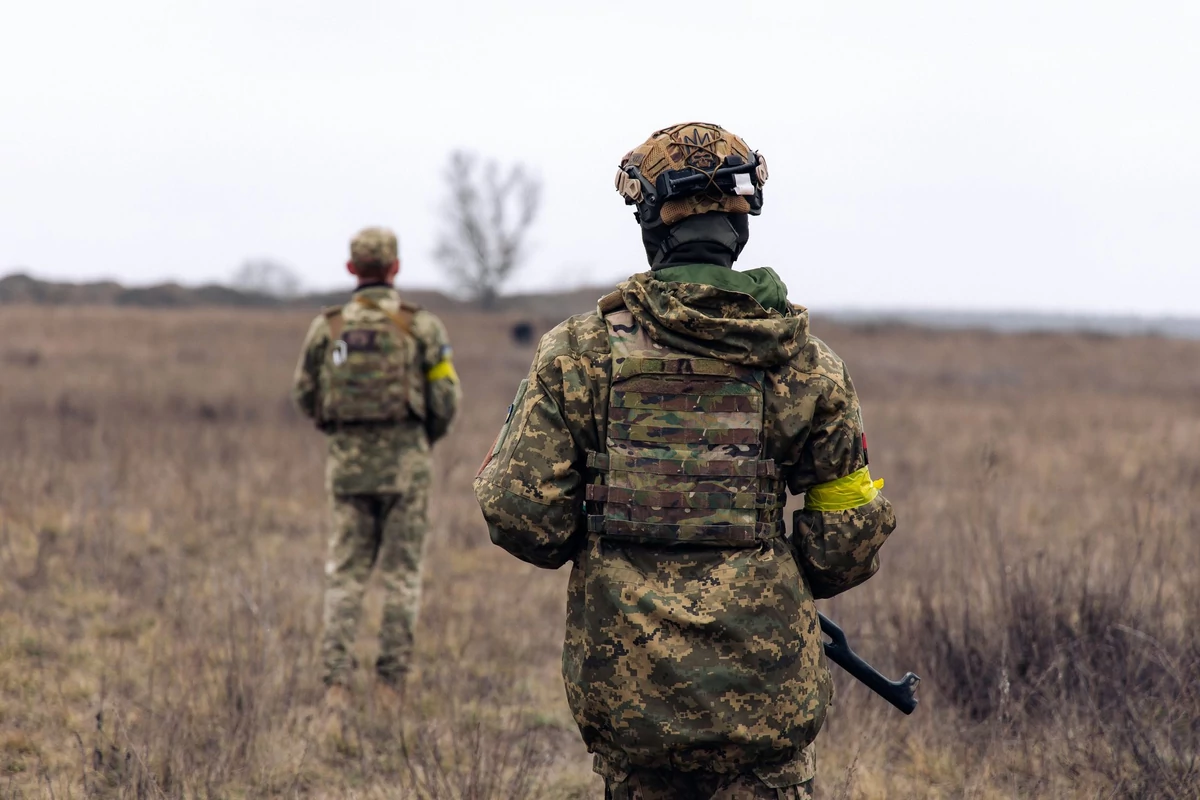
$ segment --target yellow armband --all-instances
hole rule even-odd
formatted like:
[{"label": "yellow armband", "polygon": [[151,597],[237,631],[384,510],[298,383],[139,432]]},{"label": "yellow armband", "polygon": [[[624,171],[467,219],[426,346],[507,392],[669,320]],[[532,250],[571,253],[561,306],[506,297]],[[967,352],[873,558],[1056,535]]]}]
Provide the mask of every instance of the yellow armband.
[{"label": "yellow armband", "polygon": [[841,478],[809,488],[806,492],[805,503],[805,510],[828,512],[835,512],[853,509],[871,502],[884,486],[884,479],[871,480],[868,466],[859,470]]},{"label": "yellow armband", "polygon": [[426,376],[427,382],[432,383],[445,378],[449,378],[458,383],[458,377],[452,363],[449,359],[444,359],[427,371]]}]

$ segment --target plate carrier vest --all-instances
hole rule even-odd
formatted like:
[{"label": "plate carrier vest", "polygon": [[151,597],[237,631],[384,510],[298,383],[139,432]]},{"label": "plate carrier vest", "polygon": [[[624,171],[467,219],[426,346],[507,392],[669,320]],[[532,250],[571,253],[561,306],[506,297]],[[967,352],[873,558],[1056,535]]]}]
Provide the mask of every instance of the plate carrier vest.
[{"label": "plate carrier vest", "polygon": [[408,392],[409,372],[416,357],[412,325],[417,307],[402,302],[399,311],[390,311],[365,295],[357,295],[349,304],[326,311],[331,341],[320,374],[321,419],[323,424],[399,422],[409,417]]},{"label": "plate carrier vest", "polygon": [[747,547],[784,534],[782,512],[786,494],[773,460],[764,458],[764,371],[667,348],[654,342],[626,309],[605,315],[613,354],[605,453],[588,452],[588,464],[596,476],[586,489],[589,530],[611,538],[644,543]]}]

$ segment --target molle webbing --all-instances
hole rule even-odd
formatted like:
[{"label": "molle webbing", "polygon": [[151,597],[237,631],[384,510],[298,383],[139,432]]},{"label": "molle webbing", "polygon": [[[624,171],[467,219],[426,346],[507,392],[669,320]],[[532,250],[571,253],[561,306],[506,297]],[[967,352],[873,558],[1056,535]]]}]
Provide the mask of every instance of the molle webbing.
[{"label": "molle webbing", "polygon": [[751,396],[710,396],[650,394],[626,390],[613,393],[613,398],[623,409],[647,409],[661,411],[760,412],[759,403]]},{"label": "molle webbing", "polygon": [[[671,427],[644,425],[632,425],[621,422],[611,421],[609,425],[609,435],[612,439],[654,443],[692,443],[696,441],[699,431],[691,427]],[[711,429],[704,432],[703,441],[709,445],[726,444],[738,444],[753,445],[758,443],[760,437],[756,431],[744,429],[721,430]]]},{"label": "molle webbing", "polygon": [[698,477],[719,476],[729,477],[733,476],[774,478],[777,472],[773,460],[748,461],[742,460],[705,461],[680,459],[641,458],[604,453],[588,452],[587,463],[589,467],[600,472],[612,471]]},{"label": "molle webbing", "polygon": [[585,499],[597,501],[656,508],[771,509],[777,501],[776,495],[767,493],[753,494],[746,493],[732,494],[721,492],[689,492],[628,489],[598,484],[588,484]]},{"label": "molle webbing", "polygon": [[625,310],[607,315],[613,359],[605,453],[588,453],[588,463],[597,480],[587,487],[588,529],[608,536],[642,542],[742,546],[783,534],[781,486],[773,460],[763,458],[763,373],[735,364],[663,348],[652,341]]},{"label": "molle webbing", "polygon": [[686,524],[662,523],[609,519],[605,514],[588,515],[588,530],[617,538],[628,538],[646,542],[746,546],[758,541],[782,536],[784,532],[782,519],[774,523],[724,524],[710,526]]}]

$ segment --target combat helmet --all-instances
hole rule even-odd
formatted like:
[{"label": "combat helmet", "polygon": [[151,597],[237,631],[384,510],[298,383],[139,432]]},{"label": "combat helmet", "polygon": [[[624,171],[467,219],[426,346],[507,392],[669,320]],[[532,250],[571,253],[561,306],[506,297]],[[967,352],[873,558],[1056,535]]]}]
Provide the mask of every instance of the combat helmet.
[{"label": "combat helmet", "polygon": [[761,211],[764,185],[768,176],[766,161],[759,153],[750,149],[743,139],[712,123],[688,122],[661,129],[622,158],[615,180],[615,188],[628,205],[635,205],[635,218],[644,229],[662,226],[670,227],[690,216],[716,211],[740,214],[758,215]]}]

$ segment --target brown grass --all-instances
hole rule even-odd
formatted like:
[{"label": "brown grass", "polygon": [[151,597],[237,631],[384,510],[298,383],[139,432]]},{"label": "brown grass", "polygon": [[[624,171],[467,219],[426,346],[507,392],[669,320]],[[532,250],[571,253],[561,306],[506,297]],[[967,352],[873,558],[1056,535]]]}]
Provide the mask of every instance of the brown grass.
[{"label": "brown grass", "polygon": [[[506,318],[448,317],[468,398],[456,431],[439,449],[416,673],[404,722],[384,718],[372,705],[364,672],[346,735],[332,742],[321,735],[316,654],[326,522],[320,437],[288,407],[285,390],[308,315],[288,312],[5,308],[0,317],[0,797],[277,797],[578,798],[599,796],[599,788],[566,707],[558,673],[566,574],[529,569],[489,545],[470,491],[470,481],[532,353],[506,343]],[[859,652],[893,675],[912,668],[924,677],[919,712],[906,719],[840,675],[838,703],[819,746],[822,796],[839,798],[1196,797],[1200,789],[1200,535],[1200,344],[1150,339],[933,333],[895,328],[854,330],[819,324],[820,333],[849,361],[865,404],[874,472],[886,478],[901,521],[877,578],[825,608],[848,629]],[[359,648],[359,663],[370,663],[379,604],[373,603]]]}]

